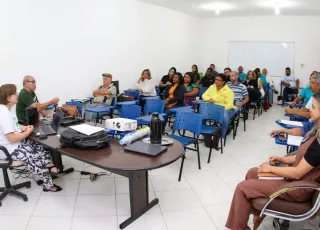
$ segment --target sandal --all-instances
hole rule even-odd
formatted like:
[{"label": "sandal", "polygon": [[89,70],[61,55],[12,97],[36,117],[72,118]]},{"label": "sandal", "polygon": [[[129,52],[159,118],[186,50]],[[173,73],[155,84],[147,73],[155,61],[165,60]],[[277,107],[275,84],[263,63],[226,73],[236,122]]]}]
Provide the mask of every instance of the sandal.
[{"label": "sandal", "polygon": [[[48,169],[50,174],[57,175],[61,172],[60,171],[56,166],[51,166],[46,168]],[[58,172],[53,172],[52,169],[54,168],[58,169],[56,171]]]},{"label": "sandal", "polygon": [[62,190],[63,189],[59,186],[54,184],[52,185],[56,187],[56,190],[55,191],[48,189],[44,187],[43,186],[43,191],[46,192],[58,192]]}]

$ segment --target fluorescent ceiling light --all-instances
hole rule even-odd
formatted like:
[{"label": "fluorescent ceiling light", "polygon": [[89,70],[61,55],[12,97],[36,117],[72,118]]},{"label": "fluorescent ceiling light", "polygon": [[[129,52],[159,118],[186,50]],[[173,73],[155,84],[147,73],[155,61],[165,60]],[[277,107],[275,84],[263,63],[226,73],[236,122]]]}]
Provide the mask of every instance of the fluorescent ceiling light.
[{"label": "fluorescent ceiling light", "polygon": [[275,14],[278,15],[280,14],[280,8],[278,4],[275,8]]},{"label": "fluorescent ceiling light", "polygon": [[206,3],[199,6],[199,8],[203,9],[204,10],[215,10],[215,11],[219,10],[219,14],[221,10],[229,10],[233,8],[235,8],[235,6],[234,5],[222,2],[212,2],[210,3]]},{"label": "fluorescent ceiling light", "polygon": [[297,6],[299,4],[295,1],[289,0],[261,0],[256,4],[265,7],[275,8],[277,6],[283,8],[289,8]]}]

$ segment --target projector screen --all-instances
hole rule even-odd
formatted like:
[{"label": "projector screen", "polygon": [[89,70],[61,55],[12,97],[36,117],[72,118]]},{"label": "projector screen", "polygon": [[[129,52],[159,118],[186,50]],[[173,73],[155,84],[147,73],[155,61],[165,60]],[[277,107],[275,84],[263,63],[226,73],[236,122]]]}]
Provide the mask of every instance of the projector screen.
[{"label": "projector screen", "polygon": [[245,73],[249,70],[253,70],[258,67],[262,70],[263,68],[267,68],[269,76],[278,77],[283,76],[285,72],[285,67],[290,67],[293,73],[294,65],[294,42],[241,42],[231,41],[233,42],[229,42],[228,61],[229,67],[234,70],[237,70],[238,66],[243,66]]}]

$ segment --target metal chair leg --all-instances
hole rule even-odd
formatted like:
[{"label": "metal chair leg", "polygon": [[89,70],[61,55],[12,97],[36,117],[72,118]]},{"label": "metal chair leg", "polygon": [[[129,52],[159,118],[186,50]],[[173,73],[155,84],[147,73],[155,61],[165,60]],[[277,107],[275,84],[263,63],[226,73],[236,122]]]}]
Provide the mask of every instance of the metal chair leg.
[{"label": "metal chair leg", "polygon": [[212,151],[213,141],[213,136],[212,134],[211,138],[209,151],[208,162],[206,163],[210,163]]},{"label": "metal chair leg", "polygon": [[197,150],[198,162],[198,167],[201,171],[201,165],[200,158],[199,145],[198,140],[196,145],[197,147],[196,146]]},{"label": "metal chair leg", "polygon": [[180,182],[181,180],[182,172],[185,158],[185,154],[186,152],[184,149],[184,152],[182,156],[182,159],[180,169],[178,181]]}]

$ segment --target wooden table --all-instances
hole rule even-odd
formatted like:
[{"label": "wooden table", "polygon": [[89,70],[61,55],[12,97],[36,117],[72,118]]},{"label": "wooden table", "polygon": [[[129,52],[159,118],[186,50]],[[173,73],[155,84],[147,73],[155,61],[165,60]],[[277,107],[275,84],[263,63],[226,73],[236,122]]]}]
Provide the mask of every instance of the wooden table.
[{"label": "wooden table", "polygon": [[[123,146],[120,145],[117,140],[113,140],[110,142],[110,146],[97,150],[87,150],[67,147],[65,148],[60,148],[60,143],[57,136],[50,136],[46,139],[41,140],[33,135],[29,138],[48,147],[57,149],[55,150],[62,154],[81,161],[126,177],[129,179],[130,203],[131,213],[131,217],[120,224],[120,229],[123,229],[129,225],[157,204],[160,201],[156,198],[149,202],[148,174],[148,170],[160,168],[172,163],[181,157],[183,153],[183,147],[179,142],[175,141],[168,147],[167,151],[155,157],[152,157],[140,154],[125,151]],[[62,132],[66,128],[60,128],[58,132]]]}]

